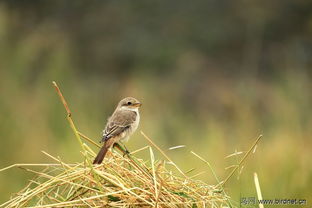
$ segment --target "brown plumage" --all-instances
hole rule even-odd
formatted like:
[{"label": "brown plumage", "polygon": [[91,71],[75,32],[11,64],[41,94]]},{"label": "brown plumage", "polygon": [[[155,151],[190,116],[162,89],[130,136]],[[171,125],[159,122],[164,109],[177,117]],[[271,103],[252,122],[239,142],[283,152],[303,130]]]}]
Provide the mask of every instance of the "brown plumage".
[{"label": "brown plumage", "polygon": [[116,141],[112,138],[108,140],[107,140],[102,147],[96,157],[93,162],[93,164],[101,164],[108,150]]},{"label": "brown plumage", "polygon": [[130,135],[137,129],[139,122],[140,118],[139,114],[138,109],[141,105],[139,101],[134,98],[129,97],[120,101],[116,109],[111,117],[109,118],[105,128],[103,131],[103,136],[101,142],[104,142],[103,146],[94,160],[92,164],[101,164],[109,148],[121,140],[128,140]]}]

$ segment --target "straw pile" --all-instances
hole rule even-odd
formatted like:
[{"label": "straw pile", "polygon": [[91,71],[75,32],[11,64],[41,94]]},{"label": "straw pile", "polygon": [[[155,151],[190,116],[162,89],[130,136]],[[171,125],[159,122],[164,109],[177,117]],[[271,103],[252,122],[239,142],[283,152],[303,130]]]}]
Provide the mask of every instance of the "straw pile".
[{"label": "straw pile", "polygon": [[103,207],[107,206],[116,207],[216,207],[228,206],[228,197],[215,187],[189,177],[179,176],[172,171],[171,164],[164,161],[155,161],[152,148],[149,145],[133,153],[147,149],[150,153],[150,159],[146,161],[136,158],[132,156],[126,157],[115,151],[109,152],[101,165],[94,166],[90,162],[96,154],[85,145],[87,151],[83,153],[86,157],[84,162],[75,164],[67,164],[60,160],[46,153],[45,154],[54,159],[57,163],[55,164],[47,164],[43,171],[38,172],[24,167],[25,170],[32,172],[37,176],[23,189],[19,192],[10,200],[2,205],[4,207]]}]

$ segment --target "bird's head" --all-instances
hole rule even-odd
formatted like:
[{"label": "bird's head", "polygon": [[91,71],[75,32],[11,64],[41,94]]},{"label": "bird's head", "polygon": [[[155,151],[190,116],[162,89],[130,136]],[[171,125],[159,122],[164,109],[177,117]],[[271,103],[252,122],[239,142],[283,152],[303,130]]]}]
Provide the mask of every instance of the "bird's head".
[{"label": "bird's head", "polygon": [[121,108],[132,110],[138,109],[142,105],[141,102],[140,102],[136,99],[132,97],[127,97],[123,99],[119,102],[118,107]]}]

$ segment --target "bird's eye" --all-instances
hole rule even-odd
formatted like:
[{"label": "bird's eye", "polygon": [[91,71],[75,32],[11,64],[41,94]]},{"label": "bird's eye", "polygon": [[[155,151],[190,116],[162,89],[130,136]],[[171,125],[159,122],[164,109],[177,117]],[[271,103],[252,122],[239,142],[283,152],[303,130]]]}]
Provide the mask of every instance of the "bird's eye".
[{"label": "bird's eye", "polygon": [[128,106],[129,105],[133,104],[131,102],[127,102]]}]

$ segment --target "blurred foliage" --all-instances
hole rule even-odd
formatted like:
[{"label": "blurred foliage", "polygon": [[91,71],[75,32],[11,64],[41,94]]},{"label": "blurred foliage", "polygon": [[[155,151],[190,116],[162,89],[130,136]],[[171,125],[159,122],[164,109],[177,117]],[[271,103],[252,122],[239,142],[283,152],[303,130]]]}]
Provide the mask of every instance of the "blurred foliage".
[{"label": "blurred foliage", "polygon": [[[221,179],[230,172],[225,167],[236,164],[238,158],[223,159],[235,151],[245,151],[259,134],[264,134],[256,153],[248,159],[239,180],[232,179],[227,189],[237,202],[241,196],[249,197],[255,195],[252,173],[257,171],[264,198],[302,198],[312,202],[310,190],[312,183],[311,145],[312,125],[312,83],[312,2],[307,0],[289,1],[285,0],[271,1],[165,1],[43,1],[0,1],[0,105],[1,167],[16,163],[52,162],[39,151],[44,150],[69,162],[80,161],[79,146],[66,122],[64,110],[51,85],[52,80],[58,81],[73,112],[74,120],[81,131],[97,141],[108,117],[119,100],[125,96],[134,96],[143,102],[141,130],[145,132],[164,149],[185,143],[186,148],[167,152],[186,171],[194,167],[199,172],[203,170],[208,172],[199,178],[215,184],[212,175],[205,166],[188,152],[192,150],[208,159]],[[0,201],[7,200],[11,193],[20,190],[32,176],[16,169],[0,173]],[[133,150],[148,144],[137,132],[127,146]]]}]

